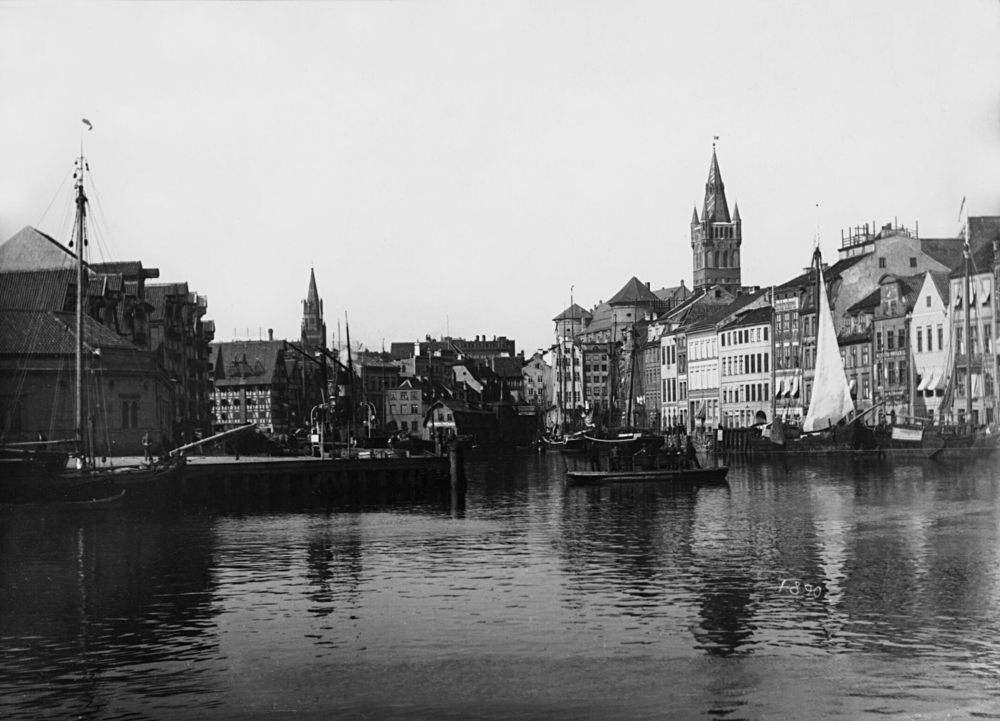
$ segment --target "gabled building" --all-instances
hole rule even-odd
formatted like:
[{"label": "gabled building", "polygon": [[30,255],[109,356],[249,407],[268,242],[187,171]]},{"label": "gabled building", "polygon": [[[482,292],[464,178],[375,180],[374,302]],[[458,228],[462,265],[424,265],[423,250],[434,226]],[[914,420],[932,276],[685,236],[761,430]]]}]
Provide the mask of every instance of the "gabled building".
[{"label": "gabled building", "polygon": [[[875,402],[882,405],[878,412],[879,420],[887,417],[894,424],[898,421],[909,420],[910,412],[912,369],[908,318],[913,306],[920,278],[915,279],[887,274],[879,278],[880,304],[876,307],[874,322]],[[846,349],[841,349],[842,359]]]},{"label": "gabled building", "polygon": [[926,272],[920,282],[910,317],[909,347],[913,358],[914,388],[912,411],[914,417],[931,422],[940,422],[940,411],[950,368],[949,358],[951,353],[950,314],[950,288],[947,274]]},{"label": "gabled building", "polygon": [[251,423],[257,423],[260,429],[269,433],[288,433],[294,430],[290,425],[289,402],[289,384],[284,341],[267,340],[212,343],[214,363],[214,389],[212,394],[215,432],[220,432]]}]

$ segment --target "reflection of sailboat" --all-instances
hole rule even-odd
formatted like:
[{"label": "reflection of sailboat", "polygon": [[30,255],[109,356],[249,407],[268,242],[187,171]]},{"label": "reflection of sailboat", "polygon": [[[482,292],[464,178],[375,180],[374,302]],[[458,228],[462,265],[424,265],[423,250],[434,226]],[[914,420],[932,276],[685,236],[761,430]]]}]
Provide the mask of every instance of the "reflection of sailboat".
[{"label": "reflection of sailboat", "polygon": [[[85,255],[87,244],[87,198],[84,188],[85,171],[89,168],[81,153],[76,169],[76,215],[72,248],[75,242],[75,300],[75,321],[55,319],[54,314],[46,315],[55,323],[65,323],[64,332],[73,336],[75,365],[73,389],[75,403],[74,438],[49,441],[41,436],[37,443],[8,443],[0,457],[0,502],[88,503],[96,500],[118,498],[123,487],[176,479],[182,473],[185,463],[182,457],[172,458],[160,463],[126,468],[96,467],[97,404],[90,404],[85,391],[89,369],[85,367],[92,356],[100,357],[103,327],[96,324],[86,315],[88,287],[92,279]],[[46,450],[49,443],[75,446],[76,468],[67,468],[67,452]],[[57,384],[56,394],[63,394],[62,384]],[[88,415],[88,406],[96,407]]]}]

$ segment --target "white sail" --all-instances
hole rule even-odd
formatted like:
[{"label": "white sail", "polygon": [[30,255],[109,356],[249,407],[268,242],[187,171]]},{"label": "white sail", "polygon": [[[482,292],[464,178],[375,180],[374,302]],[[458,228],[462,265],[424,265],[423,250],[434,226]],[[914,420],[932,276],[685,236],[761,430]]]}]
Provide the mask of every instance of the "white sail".
[{"label": "white sail", "polygon": [[802,429],[806,432],[822,430],[837,423],[854,410],[854,406],[840,352],[828,299],[821,264],[819,268],[819,302],[815,375],[809,408]]}]

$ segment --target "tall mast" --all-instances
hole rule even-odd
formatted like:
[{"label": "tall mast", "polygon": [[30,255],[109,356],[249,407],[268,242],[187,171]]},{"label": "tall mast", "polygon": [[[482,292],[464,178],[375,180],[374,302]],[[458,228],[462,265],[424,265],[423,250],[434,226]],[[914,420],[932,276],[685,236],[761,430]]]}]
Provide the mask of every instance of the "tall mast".
[{"label": "tall mast", "polygon": [[76,223],[77,284],[75,383],[76,398],[75,407],[75,425],[79,453],[78,457],[82,463],[86,464],[85,439],[85,401],[83,383],[83,347],[85,291],[84,249],[86,244],[85,231],[86,207],[87,200],[84,189],[84,170],[86,165],[81,146],[81,154],[77,162],[76,177],[77,204]]},{"label": "tall mast", "polygon": [[967,214],[965,228],[964,261],[964,318],[966,353],[966,366],[965,387],[966,401],[966,423],[972,424],[973,403],[972,392],[972,359],[973,347],[970,332],[971,327],[970,318],[971,307],[970,286],[970,252],[969,221]]}]

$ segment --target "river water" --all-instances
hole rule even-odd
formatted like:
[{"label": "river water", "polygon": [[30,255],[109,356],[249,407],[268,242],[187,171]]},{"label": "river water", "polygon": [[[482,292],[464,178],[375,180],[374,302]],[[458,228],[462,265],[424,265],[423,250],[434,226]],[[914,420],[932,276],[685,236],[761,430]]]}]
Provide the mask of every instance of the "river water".
[{"label": "river water", "polygon": [[1000,718],[1000,496],[995,458],[959,463],[806,459],[733,466],[726,485],[693,489],[638,483],[589,488],[565,487],[561,455],[469,455],[467,494],[363,498],[325,506],[184,503],[170,508],[0,515],[0,718],[160,719],[301,718],[445,719],[772,718]]}]

